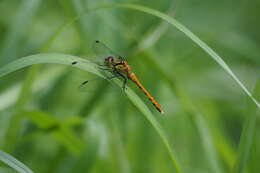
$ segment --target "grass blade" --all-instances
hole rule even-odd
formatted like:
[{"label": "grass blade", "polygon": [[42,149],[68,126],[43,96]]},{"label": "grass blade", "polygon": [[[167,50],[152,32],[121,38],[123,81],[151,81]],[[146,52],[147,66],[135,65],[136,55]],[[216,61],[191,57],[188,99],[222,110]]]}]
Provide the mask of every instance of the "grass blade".
[{"label": "grass blade", "polygon": [[[75,56],[63,54],[53,53],[49,53],[51,54],[38,54],[29,56],[22,58],[21,58],[6,65],[0,69],[0,77],[4,76],[10,73],[28,66],[35,64],[55,64],[72,65],[70,64],[74,61],[85,62],[83,61],[87,62],[86,60]],[[73,65],[83,70],[86,70],[97,75],[102,77],[102,76],[96,69],[93,64],[94,63],[80,63],[76,65]]]},{"label": "grass blade", "polygon": [[12,156],[2,151],[0,151],[0,160],[9,166],[16,170],[20,173],[33,173],[33,171],[31,170],[21,162],[16,159]]}]

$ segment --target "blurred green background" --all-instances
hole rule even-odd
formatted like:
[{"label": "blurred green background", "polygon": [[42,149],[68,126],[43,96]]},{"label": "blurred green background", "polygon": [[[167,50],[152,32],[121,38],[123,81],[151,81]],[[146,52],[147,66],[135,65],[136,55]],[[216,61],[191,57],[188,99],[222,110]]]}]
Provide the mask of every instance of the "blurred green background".
[{"label": "blurred green background", "polygon": [[[135,85],[129,82],[129,86],[138,94],[147,105],[166,133],[182,173],[202,173],[211,172],[215,173],[240,172],[255,173],[260,171],[260,155],[259,116],[256,112],[256,107],[232,78],[206,53],[186,36],[174,27],[151,15],[124,8],[102,8],[98,10],[90,10],[103,5],[122,3],[134,3],[155,9],[173,17],[183,24],[218,53],[250,91],[253,92],[259,79],[260,69],[260,21],[260,0],[198,0],[194,1],[172,0],[148,0],[144,1],[130,0],[121,1],[117,0],[56,0],[0,0],[0,67],[14,60],[31,54],[58,52],[87,58],[91,53],[91,45],[94,40],[100,40],[117,52],[125,56],[144,85],[165,109],[165,116],[158,113],[145,96]],[[104,83],[98,84],[92,93],[79,92],[78,87],[81,82],[92,77],[87,72],[68,66],[50,64],[48,65],[37,65],[17,71],[0,79],[0,149],[10,154],[27,165],[36,173],[65,173],[100,172],[141,173],[176,172],[164,143],[157,133],[158,132],[122,92],[109,92],[112,87]],[[0,172],[10,173],[15,171],[1,163]],[[245,144],[242,139],[241,134],[244,134]]]}]

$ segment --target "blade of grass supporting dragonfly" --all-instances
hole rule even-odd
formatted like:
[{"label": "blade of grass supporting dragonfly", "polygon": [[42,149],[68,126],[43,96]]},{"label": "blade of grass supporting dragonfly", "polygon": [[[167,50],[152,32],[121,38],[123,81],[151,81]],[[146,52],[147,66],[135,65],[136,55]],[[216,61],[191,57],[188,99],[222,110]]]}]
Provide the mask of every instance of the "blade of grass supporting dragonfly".
[{"label": "blade of grass supporting dragonfly", "polygon": [[38,54],[25,57],[12,62],[4,66],[0,69],[0,77],[4,76],[10,73],[28,66],[36,64],[57,64],[70,65],[71,67],[72,62],[87,62],[85,63],[78,63],[74,65],[72,65],[83,70],[86,70],[99,76],[104,78],[104,77],[100,72],[100,71],[96,69],[96,66],[92,63],[87,63],[90,62],[86,60],[75,56],[65,54],[51,53],[47,53],[45,54]]},{"label": "blade of grass supporting dragonfly", "polygon": [[[35,64],[46,64],[50,63],[57,64],[62,64],[72,66],[72,62],[88,61],[78,57],[64,54],[48,53],[50,54],[38,54],[22,58],[19,59],[4,66],[4,67],[0,68],[0,77],[4,76],[10,73],[28,66]],[[166,147],[172,161],[172,163],[177,173],[182,173],[181,168],[176,158],[176,155],[169,142],[169,140],[165,133],[163,129],[158,122],[154,117],[151,112],[142,100],[129,88],[127,88],[126,93],[126,94],[130,100],[140,111],[152,125],[154,127],[161,138],[163,142]],[[73,65],[73,66],[97,75],[101,77],[105,78],[96,68],[96,66],[92,63],[77,63]],[[120,86],[119,79],[115,82]]]},{"label": "blade of grass supporting dragonfly", "polygon": [[2,151],[0,151],[0,160],[6,164],[20,173],[33,173],[33,171],[21,162],[12,156]]}]

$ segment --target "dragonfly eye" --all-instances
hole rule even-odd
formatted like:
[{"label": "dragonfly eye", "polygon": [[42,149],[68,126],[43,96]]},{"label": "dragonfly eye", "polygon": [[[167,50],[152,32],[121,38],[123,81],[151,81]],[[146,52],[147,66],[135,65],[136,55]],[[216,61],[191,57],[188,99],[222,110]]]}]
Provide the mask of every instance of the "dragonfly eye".
[{"label": "dragonfly eye", "polygon": [[114,61],[114,58],[111,56],[110,56],[106,58],[105,61],[110,63]]}]

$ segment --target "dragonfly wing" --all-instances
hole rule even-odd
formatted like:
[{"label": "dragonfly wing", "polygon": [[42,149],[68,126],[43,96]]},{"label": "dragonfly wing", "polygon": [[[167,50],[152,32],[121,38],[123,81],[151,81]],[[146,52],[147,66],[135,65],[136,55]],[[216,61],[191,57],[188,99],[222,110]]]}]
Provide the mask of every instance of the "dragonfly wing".
[{"label": "dragonfly wing", "polygon": [[78,87],[78,89],[80,92],[84,92],[91,93],[96,91],[97,86],[103,85],[107,85],[108,83],[109,82],[101,78],[97,77],[98,78],[95,78],[83,81],[82,82]]},{"label": "dragonfly wing", "polygon": [[124,58],[112,50],[107,46],[103,43],[97,40],[93,43],[93,50],[95,54],[95,55],[103,59],[103,60],[108,57],[111,56],[117,59],[125,60],[124,59]]},{"label": "dragonfly wing", "polygon": [[109,94],[118,93],[118,91],[124,91],[120,89],[112,82],[111,83],[111,79],[104,80],[103,78],[92,78],[94,79],[87,80],[82,82],[78,87],[78,91],[83,93],[83,92],[87,94],[92,94],[102,92],[105,90],[106,94]]}]

